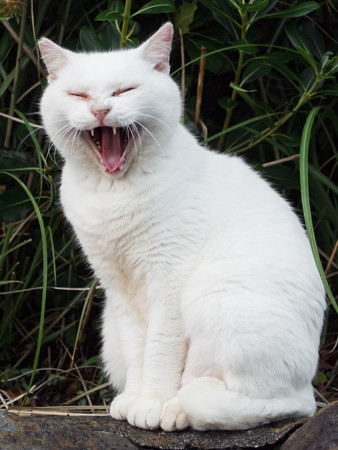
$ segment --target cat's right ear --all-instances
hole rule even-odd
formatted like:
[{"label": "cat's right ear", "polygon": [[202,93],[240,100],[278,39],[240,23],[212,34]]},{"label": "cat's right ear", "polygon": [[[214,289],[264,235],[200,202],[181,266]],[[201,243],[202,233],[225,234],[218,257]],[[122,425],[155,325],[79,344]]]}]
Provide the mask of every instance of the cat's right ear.
[{"label": "cat's right ear", "polygon": [[143,57],[147,62],[153,66],[155,70],[169,74],[170,68],[169,61],[170,55],[173,36],[173,27],[171,23],[167,22],[154,34],[145,42],[139,47]]},{"label": "cat's right ear", "polygon": [[39,49],[43,60],[46,66],[49,76],[49,81],[55,80],[57,77],[58,71],[64,67],[67,64],[69,56],[71,55],[71,52],[62,48],[50,40],[46,38],[41,38],[38,43]]}]

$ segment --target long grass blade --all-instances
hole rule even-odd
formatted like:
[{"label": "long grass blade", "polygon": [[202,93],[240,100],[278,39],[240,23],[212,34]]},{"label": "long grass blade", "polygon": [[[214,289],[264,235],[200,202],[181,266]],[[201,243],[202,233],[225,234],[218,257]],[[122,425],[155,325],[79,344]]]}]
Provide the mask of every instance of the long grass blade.
[{"label": "long grass blade", "polygon": [[27,187],[19,178],[12,174],[4,171],[0,171],[3,175],[7,175],[11,177],[23,188],[30,200],[35,211],[38,221],[40,229],[41,236],[42,252],[42,266],[43,264],[42,273],[43,273],[42,282],[41,308],[40,317],[39,330],[38,334],[36,350],[35,355],[33,366],[33,370],[27,390],[26,394],[22,403],[23,406],[33,384],[33,382],[38,363],[41,347],[46,304],[47,285],[48,269],[48,262],[47,243],[46,232],[44,223],[41,212],[35,199],[30,191]]},{"label": "long grass blade", "polygon": [[305,224],[311,247],[314,258],[328,297],[337,313],[338,313],[338,306],[335,300],[328,283],[321,263],[315,236],[312,219],[310,203],[308,173],[309,173],[308,160],[308,155],[311,133],[314,120],[320,109],[320,107],[314,107],[308,115],[304,126],[301,140],[300,153],[300,176],[301,198]]}]

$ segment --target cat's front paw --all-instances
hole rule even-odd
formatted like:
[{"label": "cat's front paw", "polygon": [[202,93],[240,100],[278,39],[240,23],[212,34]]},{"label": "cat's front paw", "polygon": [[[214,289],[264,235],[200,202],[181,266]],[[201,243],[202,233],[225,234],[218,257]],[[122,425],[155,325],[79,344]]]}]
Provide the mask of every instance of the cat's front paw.
[{"label": "cat's front paw", "polygon": [[127,416],[130,405],[137,399],[137,395],[135,394],[126,393],[122,393],[118,395],[117,395],[112,402],[110,408],[110,415],[115,419],[119,420],[123,420],[127,419]]},{"label": "cat's front paw", "polygon": [[144,398],[140,397],[131,404],[128,412],[127,419],[130,424],[137,427],[145,429],[156,429],[160,427],[160,419],[162,404],[160,400],[156,398]]},{"label": "cat's front paw", "polygon": [[189,426],[189,417],[183,409],[180,402],[179,398],[176,396],[164,403],[160,419],[160,424],[161,428],[165,431],[169,431],[182,430]]}]

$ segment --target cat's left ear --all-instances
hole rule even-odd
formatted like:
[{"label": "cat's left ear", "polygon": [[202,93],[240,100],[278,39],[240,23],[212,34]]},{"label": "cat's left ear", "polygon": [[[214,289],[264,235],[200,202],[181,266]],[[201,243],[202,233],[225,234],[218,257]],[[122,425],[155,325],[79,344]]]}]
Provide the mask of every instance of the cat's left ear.
[{"label": "cat's left ear", "polygon": [[139,47],[140,50],[144,59],[153,66],[155,70],[169,74],[170,68],[169,62],[172,42],[173,34],[173,27],[171,23],[167,22],[153,35],[145,42]]},{"label": "cat's left ear", "polygon": [[46,66],[49,76],[49,81],[55,80],[59,71],[66,65],[71,55],[70,51],[62,48],[50,40],[46,38],[41,38],[38,43],[39,49],[43,60]]}]

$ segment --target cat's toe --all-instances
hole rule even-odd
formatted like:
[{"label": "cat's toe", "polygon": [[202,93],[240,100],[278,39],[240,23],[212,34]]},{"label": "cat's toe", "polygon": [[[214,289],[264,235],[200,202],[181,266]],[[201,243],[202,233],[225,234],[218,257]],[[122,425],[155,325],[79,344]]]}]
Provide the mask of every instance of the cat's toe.
[{"label": "cat's toe", "polygon": [[121,420],[125,420],[127,417],[128,412],[130,405],[134,402],[137,397],[135,394],[122,393],[118,395],[117,395],[112,402],[110,408],[110,414],[114,419]]},{"label": "cat's toe", "polygon": [[169,431],[182,430],[189,426],[189,418],[188,416],[181,406],[180,401],[178,397],[174,397],[166,402],[163,406],[161,415],[160,420],[160,424],[161,428],[165,431]]},{"label": "cat's toe", "polygon": [[139,398],[133,402],[129,409],[127,417],[128,422],[132,425],[140,428],[147,429],[155,429],[159,428],[160,424],[161,404],[160,400],[153,398]]}]

